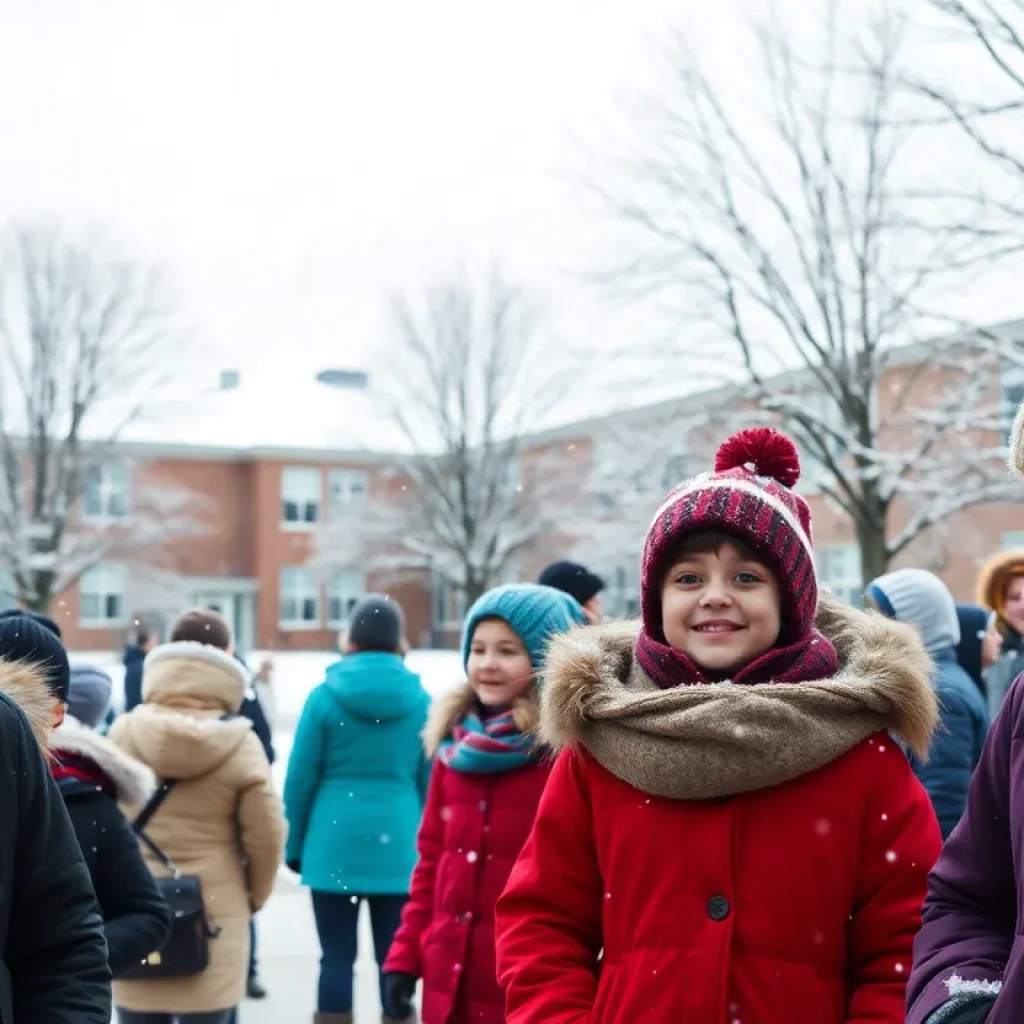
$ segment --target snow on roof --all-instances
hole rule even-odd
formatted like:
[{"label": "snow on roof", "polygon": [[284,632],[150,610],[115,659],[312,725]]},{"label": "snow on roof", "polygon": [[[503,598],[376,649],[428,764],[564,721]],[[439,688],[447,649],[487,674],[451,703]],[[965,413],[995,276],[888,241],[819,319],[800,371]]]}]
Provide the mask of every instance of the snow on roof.
[{"label": "snow on roof", "polygon": [[121,442],[250,451],[271,449],[365,453],[383,453],[407,450],[410,443],[379,393],[374,392],[360,374],[331,371],[322,382],[317,375],[285,372],[269,375],[224,370],[219,387],[162,404],[158,412],[145,412],[119,435]]}]

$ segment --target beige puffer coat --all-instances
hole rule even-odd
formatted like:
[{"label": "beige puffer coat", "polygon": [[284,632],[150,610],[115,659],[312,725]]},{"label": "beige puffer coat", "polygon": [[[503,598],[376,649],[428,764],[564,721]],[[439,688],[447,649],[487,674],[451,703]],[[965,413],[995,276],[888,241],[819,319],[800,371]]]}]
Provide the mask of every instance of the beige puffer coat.
[{"label": "beige puffer coat", "polygon": [[[280,799],[273,787],[270,768],[259,740],[246,718],[221,719],[226,712],[238,713],[247,683],[243,669],[230,655],[210,646],[185,641],[158,646],[146,658],[143,680],[143,704],[114,721],[109,738],[127,753],[150,766],[158,778],[180,780],[150,821],[146,832],[186,874],[200,876],[208,917],[221,934],[210,942],[210,965],[202,974],[170,979],[116,981],[114,1005],[139,1012],[189,1013],[210,1012],[235,1007],[243,998],[248,965],[248,928],[250,915],[269,898],[282,857],[285,828]],[[166,877],[170,872],[144,847],[147,862],[157,877]],[[141,808],[125,808],[132,819]]]}]

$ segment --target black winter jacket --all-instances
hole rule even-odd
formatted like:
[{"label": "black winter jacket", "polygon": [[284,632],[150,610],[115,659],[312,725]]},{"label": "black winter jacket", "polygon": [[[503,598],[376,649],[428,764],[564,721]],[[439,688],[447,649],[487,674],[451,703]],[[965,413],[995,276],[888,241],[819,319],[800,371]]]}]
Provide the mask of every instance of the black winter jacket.
[{"label": "black winter jacket", "polygon": [[0,661],[0,957],[0,1024],[109,1024],[111,1017],[110,976],[100,914],[85,863],[57,786],[51,776],[43,752],[48,739],[52,702],[44,677],[37,668]]},{"label": "black winter jacket", "polygon": [[124,685],[124,712],[130,711],[136,706],[142,703],[142,684],[143,668],[146,652],[135,644],[126,648],[123,658],[123,662],[125,670]]},{"label": "black winter jacket", "polygon": [[150,769],[121,752],[111,742],[69,716],[52,737],[55,759],[51,768],[65,802],[90,874],[103,917],[111,973],[116,977],[127,968],[162,948],[170,929],[169,911],[141,853],[139,842],[117,804],[144,804],[156,785]]}]

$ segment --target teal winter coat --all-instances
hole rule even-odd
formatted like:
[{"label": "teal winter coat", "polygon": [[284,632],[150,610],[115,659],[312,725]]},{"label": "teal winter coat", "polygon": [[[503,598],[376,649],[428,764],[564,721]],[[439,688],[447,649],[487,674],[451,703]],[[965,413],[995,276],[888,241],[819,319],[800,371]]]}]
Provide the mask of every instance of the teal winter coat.
[{"label": "teal winter coat", "polygon": [[408,670],[398,655],[373,652],[351,653],[327,669],[326,680],[309,695],[298,723],[283,791],[289,828],[286,861],[301,863],[302,883],[319,892],[364,894],[406,894],[417,858],[416,841],[431,767],[423,752],[421,735],[430,700],[417,675]]}]

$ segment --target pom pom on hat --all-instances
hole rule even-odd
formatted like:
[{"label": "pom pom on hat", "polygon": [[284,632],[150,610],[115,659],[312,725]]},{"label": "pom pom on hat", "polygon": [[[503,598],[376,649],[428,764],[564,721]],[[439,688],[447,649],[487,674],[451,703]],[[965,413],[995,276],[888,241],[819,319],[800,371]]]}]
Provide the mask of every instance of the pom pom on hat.
[{"label": "pom pom on hat", "polygon": [[779,431],[766,427],[760,427],[740,431],[725,441],[717,451],[714,468],[716,473],[724,473],[730,470],[744,468],[758,476],[771,478],[788,488],[794,487],[800,477],[800,464],[798,452],[792,441]]}]

